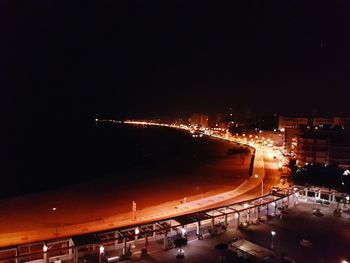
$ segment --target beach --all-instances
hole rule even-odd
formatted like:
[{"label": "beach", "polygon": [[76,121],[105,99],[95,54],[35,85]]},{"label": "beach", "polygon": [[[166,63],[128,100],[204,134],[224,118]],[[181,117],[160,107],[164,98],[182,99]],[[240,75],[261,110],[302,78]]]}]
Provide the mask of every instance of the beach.
[{"label": "beach", "polygon": [[[232,190],[247,179],[251,155],[228,155],[228,150],[238,145],[210,138],[188,138],[184,140],[190,140],[195,143],[191,151],[185,150],[186,159],[182,160],[170,154],[170,161],[165,156],[159,164],[155,163],[149,167],[142,165],[134,169],[123,169],[117,173],[87,181],[71,184],[58,189],[0,200],[0,208],[2,212],[0,216],[0,233],[6,233],[65,226],[100,220],[120,214],[125,214],[131,211],[132,201],[136,202],[138,210],[148,209],[153,207],[162,206],[166,203],[172,207],[184,200],[190,201],[227,191]],[[180,134],[184,131],[175,131]],[[187,133],[180,136],[189,136]]]}]

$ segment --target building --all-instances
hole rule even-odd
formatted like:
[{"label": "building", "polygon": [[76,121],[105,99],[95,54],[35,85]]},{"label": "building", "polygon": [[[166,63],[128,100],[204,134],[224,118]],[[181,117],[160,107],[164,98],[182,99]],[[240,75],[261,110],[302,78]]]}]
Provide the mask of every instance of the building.
[{"label": "building", "polygon": [[193,114],[189,120],[189,125],[193,127],[206,128],[210,127],[209,126],[209,120],[208,115],[199,114],[195,113],[196,114]]},{"label": "building", "polygon": [[331,144],[330,151],[330,163],[339,165],[341,167],[345,169],[349,169],[350,167],[350,142],[346,142],[348,143],[337,143]]},{"label": "building", "polygon": [[297,158],[297,165],[303,166],[312,163],[319,163],[328,165],[330,162],[329,154],[330,152],[330,139],[326,137],[320,138],[321,137],[307,136],[303,135],[298,137],[296,154]]},{"label": "building", "polygon": [[278,128],[279,130],[291,128],[306,128],[309,124],[309,119],[306,117],[293,117],[279,116],[278,123]]},{"label": "building", "polygon": [[298,137],[302,134],[303,129],[293,128],[286,128],[284,131],[284,147],[286,151],[286,152],[291,154],[291,156],[295,156],[297,148]]},{"label": "building", "polygon": [[298,136],[297,145],[297,149],[296,153],[298,165],[302,166],[306,165],[310,163],[317,163],[326,165],[333,164],[338,165],[344,168],[350,168],[350,136],[342,131],[336,130],[323,131],[319,131],[311,130],[313,131],[308,131]]},{"label": "building", "polygon": [[332,128],[330,127],[334,126],[334,118],[313,118],[312,121],[312,125],[313,127],[324,128]]}]

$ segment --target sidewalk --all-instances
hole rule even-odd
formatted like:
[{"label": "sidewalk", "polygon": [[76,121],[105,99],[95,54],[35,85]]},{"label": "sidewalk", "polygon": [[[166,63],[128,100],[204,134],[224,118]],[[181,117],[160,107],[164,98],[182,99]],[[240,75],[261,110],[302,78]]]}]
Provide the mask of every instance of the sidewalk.
[{"label": "sidewalk", "polygon": [[[157,206],[147,208],[136,212],[136,219],[132,219],[131,212],[122,214],[87,223],[61,226],[58,227],[57,232],[54,231],[53,227],[29,231],[10,233],[0,235],[0,246],[6,246],[45,240],[54,239],[60,237],[64,237],[86,233],[99,231],[131,225],[139,224],[173,217],[211,207],[230,201],[231,202],[235,201],[236,202],[251,198],[260,195],[260,188],[259,190],[260,181],[253,177],[252,177],[231,191],[209,197],[196,201],[188,202],[185,204],[178,204],[178,201],[173,201],[161,204]],[[254,164],[253,174],[258,174],[263,177],[265,176],[265,168],[263,151],[257,148]]]}]

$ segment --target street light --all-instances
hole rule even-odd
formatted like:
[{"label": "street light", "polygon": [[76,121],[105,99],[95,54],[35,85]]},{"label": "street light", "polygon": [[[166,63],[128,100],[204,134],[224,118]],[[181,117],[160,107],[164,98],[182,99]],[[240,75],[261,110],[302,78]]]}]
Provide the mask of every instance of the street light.
[{"label": "street light", "polygon": [[[58,223],[56,222],[56,218],[55,220],[55,224],[54,222],[55,226],[55,235],[58,236]],[[58,209],[55,207],[52,208],[53,213],[56,213],[54,212]]]},{"label": "street light", "polygon": [[104,254],[105,250],[104,246],[102,244],[99,248],[99,263],[102,263],[102,258]]},{"label": "street light", "polygon": [[47,252],[48,248],[45,243],[43,247],[43,252]]},{"label": "street light", "polygon": [[274,249],[274,237],[276,234],[276,232],[275,231],[271,231],[271,238],[272,236],[271,243],[271,249]]},{"label": "street light", "polygon": [[[264,188],[263,184],[263,180],[264,179],[260,178],[261,182],[261,194],[263,197],[264,193],[263,186]],[[259,178],[259,175],[255,174],[255,178]]]},{"label": "street light", "polygon": [[43,246],[43,250],[44,254],[43,255],[44,261],[45,263],[48,262],[48,254],[47,256],[48,247],[45,243]]},{"label": "street light", "polygon": [[104,254],[105,249],[103,245],[102,244],[99,248],[99,250],[100,254]]}]

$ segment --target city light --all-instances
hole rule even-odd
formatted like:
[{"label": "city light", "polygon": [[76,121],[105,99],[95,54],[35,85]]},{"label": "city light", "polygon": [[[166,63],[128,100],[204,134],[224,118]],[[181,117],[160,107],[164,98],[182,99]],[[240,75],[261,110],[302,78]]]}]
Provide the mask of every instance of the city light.
[{"label": "city light", "polygon": [[173,262],[185,257],[184,262],[297,262],[328,261],[332,263],[350,263],[350,200],[350,94],[348,69],[350,13],[347,1],[318,3],[284,1],[259,3],[224,1],[207,2],[155,1],[101,1],[97,4],[75,5],[74,1],[60,1],[59,5],[46,1],[23,1],[27,3],[16,16],[12,6],[1,19],[5,28],[4,58],[0,60],[4,91],[2,95],[3,152],[0,230],[0,263],[107,263],[136,261]]},{"label": "city light", "polygon": [[103,245],[101,245],[99,249],[100,254],[104,254],[105,249]]},{"label": "city light", "polygon": [[274,237],[276,234],[276,232],[275,231],[271,231],[271,249],[274,249]]},{"label": "city light", "polygon": [[45,243],[43,247],[43,252],[47,252],[48,248]]}]

